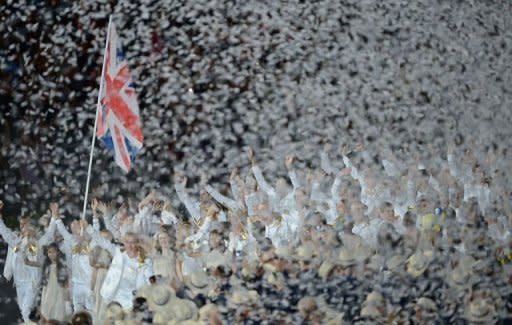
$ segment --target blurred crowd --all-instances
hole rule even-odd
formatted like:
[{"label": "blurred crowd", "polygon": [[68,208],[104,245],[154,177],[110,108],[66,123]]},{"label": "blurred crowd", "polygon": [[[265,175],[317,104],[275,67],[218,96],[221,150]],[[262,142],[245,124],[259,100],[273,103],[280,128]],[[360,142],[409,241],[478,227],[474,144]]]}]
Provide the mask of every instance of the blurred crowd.
[{"label": "blurred crowd", "polygon": [[186,174],[196,193],[207,184],[225,184],[233,167],[243,170],[250,167],[241,157],[245,146],[252,146],[265,163],[266,172],[274,178],[287,173],[279,162],[289,153],[297,153],[297,168],[319,167],[318,151],[326,142],[334,145],[329,154],[342,158],[335,152],[339,143],[350,145],[360,142],[366,146],[365,166],[385,159],[382,148],[390,148],[406,164],[419,153],[423,159],[442,151],[447,139],[455,139],[458,145],[485,153],[490,147],[507,149],[510,136],[510,94],[507,90],[512,77],[509,54],[511,44],[510,3],[452,2],[432,6],[428,1],[392,2],[322,0],[314,3],[298,0],[285,3],[270,1],[109,1],[21,0],[4,2],[0,16],[0,161],[1,195],[8,211],[38,214],[46,208],[46,202],[60,200],[60,207],[72,215],[80,211],[75,203],[83,197],[108,17],[112,14],[132,73],[141,110],[144,144],[132,173],[125,175],[113,164],[111,155],[99,145],[95,152],[92,186],[96,194],[109,200],[124,197],[143,187],[146,191],[157,188],[169,192],[173,174]]},{"label": "blurred crowd", "polygon": [[448,145],[448,160],[420,161],[405,166],[390,153],[382,163],[382,172],[378,175],[356,161],[366,150],[360,146],[353,149],[341,148],[343,161],[332,161],[326,152],[321,153],[321,168],[317,170],[296,170],[293,155],[284,160],[289,176],[268,182],[252,151],[247,152],[252,169],[244,176],[233,170],[226,190],[207,185],[196,197],[187,192],[187,177],[182,177],[174,183],[177,198],[185,205],[187,213],[179,213],[168,196],[152,191],[135,206],[124,202],[120,207],[94,198],[91,203],[91,220],[72,218],[68,228],[64,225],[58,204],[53,203],[35,226],[28,218],[21,218],[19,231],[13,231],[0,222],[0,233],[9,246],[4,275],[16,285],[18,303],[24,323],[61,324],[218,324],[224,323],[397,324],[504,324],[511,321],[512,257],[510,194],[500,189],[500,154],[480,163],[469,149],[461,155]]},{"label": "blurred crowd", "polygon": [[[4,278],[13,280],[22,319],[51,323],[177,323],[308,323],[506,323],[510,315],[510,187],[511,91],[512,2],[455,2],[322,0],[318,1],[132,0],[5,0],[0,13],[0,193],[4,214],[0,229],[5,243]],[[95,197],[84,221],[77,220],[83,198],[108,15],[112,13],[133,78],[141,110],[144,144],[131,173],[123,174],[99,144],[94,153],[90,196]]]}]

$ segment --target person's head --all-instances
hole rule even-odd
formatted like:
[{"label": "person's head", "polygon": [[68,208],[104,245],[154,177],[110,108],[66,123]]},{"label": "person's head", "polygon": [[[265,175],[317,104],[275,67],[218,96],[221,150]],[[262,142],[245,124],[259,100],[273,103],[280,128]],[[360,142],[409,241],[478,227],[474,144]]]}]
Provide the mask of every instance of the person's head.
[{"label": "person's head", "polygon": [[142,297],[135,297],[133,301],[133,309],[132,307],[133,312],[147,312],[148,310],[148,303],[146,298]]},{"label": "person's head", "polygon": [[346,206],[344,200],[341,199],[336,202],[336,209],[338,213],[338,215],[343,216],[346,214]]},{"label": "person's head", "polygon": [[19,218],[19,227],[21,232],[23,232],[25,226],[30,224],[30,218],[28,216],[24,215]]},{"label": "person's head", "polygon": [[327,225],[323,226],[323,231],[321,235],[321,241],[330,246],[338,243],[336,230],[330,225]]},{"label": "person's head", "polygon": [[416,226],[416,215],[411,211],[407,211],[409,212],[406,212],[403,218],[403,226],[406,228],[415,228]]},{"label": "person's head", "polygon": [[303,206],[303,204],[307,202],[307,195],[303,190],[299,189],[298,188],[295,192],[295,200],[299,206]]},{"label": "person's head", "polygon": [[38,222],[38,225],[44,228],[47,228],[49,226],[50,220],[50,215],[46,214],[42,216],[41,217]]},{"label": "person's head", "polygon": [[360,201],[356,200],[355,200],[351,203],[350,208],[350,213],[354,219],[354,222],[357,223],[361,222],[363,218],[364,214],[363,207],[363,205]]},{"label": "person's head", "polygon": [[51,263],[56,263],[58,258],[59,252],[58,248],[56,244],[52,243],[47,247],[46,252],[47,256]]},{"label": "person's head", "polygon": [[381,208],[381,212],[380,214],[382,219],[389,222],[394,222],[396,219],[393,206],[390,202],[386,202],[382,204]]},{"label": "person's head", "polygon": [[100,231],[100,235],[106,240],[109,242],[111,242],[113,238],[112,233],[109,231],[105,229],[104,229]]},{"label": "person's head", "polygon": [[127,205],[126,203],[122,203],[118,211],[118,212],[117,216],[120,221],[123,221],[127,219],[128,217],[128,210]]},{"label": "person's head", "polygon": [[350,215],[343,219],[343,229],[342,229],[344,233],[348,233],[348,234],[352,233],[352,230],[355,224],[354,218]]},{"label": "person's head", "polygon": [[478,202],[476,199],[473,198],[463,203],[464,215],[468,223],[475,224],[478,222],[479,211]]},{"label": "person's head", "polygon": [[170,247],[170,237],[168,233],[162,231],[157,234],[157,243],[158,245],[162,250],[171,248]]},{"label": "person's head", "polygon": [[184,222],[179,224],[176,230],[176,243],[177,247],[180,247],[184,245],[185,239],[189,236],[190,236],[192,229],[191,230],[191,226],[188,222]]},{"label": "person's head", "polygon": [[134,254],[137,252],[138,248],[138,239],[135,233],[129,232],[127,232],[123,237],[122,243],[123,243],[125,250],[128,254]]},{"label": "person's head", "polygon": [[251,228],[251,232],[253,236],[254,236],[256,240],[260,240],[264,238],[265,234],[265,226],[261,221],[257,220],[258,221],[253,222]]},{"label": "person's head", "polygon": [[485,174],[483,170],[480,165],[481,164],[475,163],[473,166],[473,172],[475,179],[479,182],[480,182],[485,179]]},{"label": "person's head", "polygon": [[433,208],[431,203],[429,201],[425,196],[423,196],[419,198],[417,205],[417,211],[418,215],[422,216],[433,212]]},{"label": "person's head", "polygon": [[80,235],[81,231],[81,227],[80,222],[79,220],[75,220],[71,222],[70,227],[72,234],[76,236]]},{"label": "person's head", "polygon": [[379,250],[382,250],[382,253],[387,253],[391,251],[398,244],[400,240],[400,235],[392,224],[388,223],[383,223],[380,227],[377,234],[377,238],[378,246]]},{"label": "person's head", "polygon": [[115,302],[112,302],[107,305],[104,315],[104,323],[117,323],[117,321],[123,321],[125,317],[125,314],[122,307],[119,303]]},{"label": "person's head", "polygon": [[79,311],[81,312],[77,312],[72,316],[71,323],[73,325],[91,325],[93,324],[91,315],[86,311]]},{"label": "person's head", "polygon": [[215,249],[219,248],[222,244],[222,239],[223,241],[222,235],[216,230],[211,230],[209,236],[209,245],[211,249]]},{"label": "person's head", "polygon": [[269,253],[274,251],[274,246],[271,239],[269,238],[263,238],[259,244],[259,250],[261,254]]},{"label": "person's head", "polygon": [[21,228],[21,233],[22,237],[29,238],[31,239],[35,237],[36,233],[36,231],[33,226],[28,223]]}]

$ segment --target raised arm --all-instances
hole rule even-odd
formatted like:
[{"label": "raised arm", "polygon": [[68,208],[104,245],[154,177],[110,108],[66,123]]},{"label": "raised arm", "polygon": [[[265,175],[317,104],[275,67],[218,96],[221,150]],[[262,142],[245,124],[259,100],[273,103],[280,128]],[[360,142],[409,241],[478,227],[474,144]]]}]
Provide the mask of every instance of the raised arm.
[{"label": "raised arm", "polygon": [[287,156],[285,162],[285,166],[288,172],[288,177],[289,177],[293,187],[293,191],[295,192],[300,186],[297,175],[295,171],[292,167],[294,157],[290,155],[291,156]]},{"label": "raised arm", "polygon": [[2,201],[0,201],[0,234],[3,238],[6,243],[11,246],[15,246],[19,240],[19,238],[14,231],[13,231],[6,226],[3,220],[2,212],[3,206],[4,205]]},{"label": "raised arm", "polygon": [[272,198],[276,197],[276,192],[274,188],[266,181],[259,166],[253,164],[252,169],[251,169],[258,185],[268,196]]},{"label": "raised arm", "polygon": [[359,171],[352,163],[349,158],[345,155],[344,154],[343,159],[344,163],[347,168],[350,168],[351,172],[350,174],[353,179],[357,180],[360,184],[362,187],[365,182],[363,176]]},{"label": "raised arm", "polygon": [[73,238],[72,236],[67,230],[61,219],[57,219],[56,222],[57,229],[63,238],[65,242],[69,243],[71,245],[72,240],[73,242]]},{"label": "raised arm", "polygon": [[328,155],[326,151],[322,151],[320,154],[321,163],[321,167],[326,173],[327,174],[336,174],[337,172],[338,171],[334,168],[333,168]]},{"label": "raised arm", "polygon": [[193,202],[185,190],[187,179],[185,176],[181,181],[175,184],[175,189],[179,199],[185,206],[191,217],[197,222],[200,218],[200,206],[198,202]]},{"label": "raised arm", "polygon": [[103,202],[99,202],[98,204],[98,208],[102,213],[105,226],[105,228],[109,231],[110,231],[114,238],[118,239],[121,235],[116,218],[113,207],[111,204],[107,205]]},{"label": "raised arm", "polygon": [[239,207],[243,205],[244,198],[242,193],[240,190],[239,178],[237,174],[237,168],[234,168],[231,173],[229,179],[231,191],[233,194],[234,200],[238,203]]},{"label": "raised arm", "polygon": [[163,206],[161,214],[161,220],[163,224],[168,225],[172,224],[175,225],[179,222],[176,216],[172,211],[171,207],[171,203],[170,201],[166,199]]},{"label": "raised arm", "polygon": [[316,201],[325,201],[326,198],[320,187],[320,185],[325,175],[325,172],[321,169],[317,171],[316,175],[312,177],[311,193],[310,198],[311,200]]},{"label": "raised arm", "polygon": [[54,210],[52,210],[52,217],[57,221],[55,221],[57,229],[57,230],[61,235],[63,237],[65,246],[70,247],[72,247],[73,243],[73,236],[68,232],[59,215],[58,210],[56,206],[56,204]]},{"label": "raised arm", "polygon": [[91,208],[93,216],[93,227],[95,231],[99,231],[100,229],[100,225],[98,220],[97,211],[98,205],[99,203],[97,199],[93,199],[91,203]]},{"label": "raised arm", "polygon": [[253,148],[249,148],[248,153],[248,157],[251,163],[251,170],[255,178],[258,185],[269,197],[274,198],[275,198],[277,194],[276,195],[275,189],[270,186],[263,176],[262,172],[258,165],[256,163],[252,149]]},{"label": "raised arm", "polygon": [[104,238],[96,231],[90,225],[86,227],[86,232],[90,235],[92,239],[97,245],[106,250],[107,250],[113,257],[117,250],[117,246],[112,243]]},{"label": "raised arm", "polygon": [[218,202],[225,206],[226,207],[234,211],[238,208],[237,202],[223,195],[210,185],[206,185],[205,189],[207,193]]},{"label": "raised arm", "polygon": [[455,146],[453,143],[449,143],[447,147],[447,160],[450,174],[457,179],[459,178],[459,171],[456,165],[455,159],[454,156]]},{"label": "raised arm", "polygon": [[147,205],[142,205],[144,206],[139,206],[139,211],[135,214],[134,218],[133,227],[133,231],[140,234],[148,235],[148,224],[146,224],[152,220],[150,220],[151,216],[151,207]]},{"label": "raised arm", "polygon": [[39,238],[38,243],[38,247],[46,246],[52,242],[54,237],[56,225],[55,219],[51,218],[49,225],[46,230],[44,234]]}]

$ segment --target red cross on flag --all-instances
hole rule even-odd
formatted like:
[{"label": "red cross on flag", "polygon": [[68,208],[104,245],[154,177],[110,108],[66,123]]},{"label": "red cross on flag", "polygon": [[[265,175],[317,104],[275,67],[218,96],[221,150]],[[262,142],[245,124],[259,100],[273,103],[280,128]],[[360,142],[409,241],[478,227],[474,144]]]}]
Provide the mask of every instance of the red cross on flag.
[{"label": "red cross on flag", "polygon": [[109,151],[113,151],[115,161],[125,172],[129,171],[133,160],[138,152],[142,147],[143,137],[141,130],[141,123],[138,104],[130,73],[121,46],[113,21],[110,21],[107,36],[107,42],[100,86],[97,117],[97,127],[96,134],[98,139],[102,141]]}]

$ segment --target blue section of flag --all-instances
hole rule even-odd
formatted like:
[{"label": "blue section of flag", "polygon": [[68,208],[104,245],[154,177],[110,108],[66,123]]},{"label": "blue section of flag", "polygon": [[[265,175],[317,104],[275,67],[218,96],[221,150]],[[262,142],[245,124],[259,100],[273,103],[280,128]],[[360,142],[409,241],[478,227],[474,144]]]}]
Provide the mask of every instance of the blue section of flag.
[{"label": "blue section of flag", "polygon": [[131,160],[134,160],[139,150],[131,144],[131,142],[126,138],[125,137],[124,142],[125,144],[128,152],[130,156]]},{"label": "blue section of flag", "polygon": [[114,151],[114,147],[113,140],[111,135],[110,130],[108,130],[103,137],[99,138],[105,146],[106,147],[108,151]]}]

